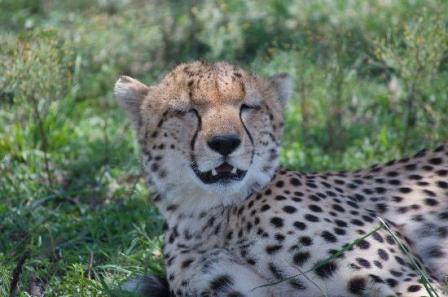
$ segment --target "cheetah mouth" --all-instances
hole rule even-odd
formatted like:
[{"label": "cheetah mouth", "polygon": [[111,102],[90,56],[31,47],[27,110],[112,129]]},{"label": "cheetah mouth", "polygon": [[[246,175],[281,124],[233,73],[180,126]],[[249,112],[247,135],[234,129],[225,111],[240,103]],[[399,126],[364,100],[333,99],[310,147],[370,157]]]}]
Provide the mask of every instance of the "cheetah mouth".
[{"label": "cheetah mouth", "polygon": [[199,170],[196,164],[192,165],[193,170],[197,176],[202,182],[206,184],[221,183],[228,183],[234,181],[241,181],[245,176],[248,170],[242,170],[235,167],[226,162],[211,170],[203,172],[199,171]]}]

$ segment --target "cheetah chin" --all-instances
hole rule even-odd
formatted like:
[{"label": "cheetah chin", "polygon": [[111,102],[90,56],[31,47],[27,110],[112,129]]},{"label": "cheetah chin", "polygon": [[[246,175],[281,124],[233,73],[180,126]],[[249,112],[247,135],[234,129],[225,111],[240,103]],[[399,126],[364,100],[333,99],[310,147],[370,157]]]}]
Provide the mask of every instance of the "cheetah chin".
[{"label": "cheetah chin", "polygon": [[[128,114],[136,129],[144,168],[152,194],[153,201],[165,219],[163,254],[166,266],[166,279],[152,276],[134,278],[121,285],[121,289],[153,297],[297,297],[332,297],[381,296],[419,297],[429,295],[425,287],[432,291],[433,296],[447,296],[441,283],[448,278],[448,144],[429,150],[424,150],[411,157],[352,172],[306,173],[286,170],[278,166],[283,124],[283,112],[293,90],[291,78],[285,73],[263,78],[228,63],[194,62],[180,65],[156,84],[149,86],[125,75],[116,82],[114,92],[120,104]],[[421,270],[428,272],[424,285],[421,280]],[[380,224],[381,219],[389,229]]]}]

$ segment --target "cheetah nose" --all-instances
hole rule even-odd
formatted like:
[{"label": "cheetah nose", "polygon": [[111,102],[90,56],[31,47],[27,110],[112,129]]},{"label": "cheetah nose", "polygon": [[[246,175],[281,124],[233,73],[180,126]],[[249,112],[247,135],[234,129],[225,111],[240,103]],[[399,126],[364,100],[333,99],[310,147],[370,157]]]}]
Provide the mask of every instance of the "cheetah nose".
[{"label": "cheetah nose", "polygon": [[208,146],[214,151],[224,156],[226,156],[233,152],[236,148],[240,145],[241,141],[238,135],[234,134],[223,134],[225,135],[220,135],[214,136],[208,141],[207,142]]}]

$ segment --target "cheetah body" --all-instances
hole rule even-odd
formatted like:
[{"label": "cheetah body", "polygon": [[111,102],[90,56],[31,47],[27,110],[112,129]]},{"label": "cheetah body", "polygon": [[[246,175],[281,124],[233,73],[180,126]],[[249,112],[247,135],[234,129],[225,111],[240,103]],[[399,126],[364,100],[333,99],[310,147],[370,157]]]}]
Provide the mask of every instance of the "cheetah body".
[{"label": "cheetah body", "polygon": [[[448,145],[421,152],[412,157],[353,172],[318,173],[314,174],[288,171],[278,167],[278,152],[283,122],[282,111],[291,92],[291,85],[287,75],[278,75],[270,79],[263,79],[230,64],[198,62],[179,66],[155,86],[148,87],[129,77],[122,77],[116,84],[115,93],[135,124],[149,182],[156,191],[154,201],[166,220],[164,254],[171,296],[224,296],[228,297],[257,296],[305,296],[426,296],[427,292],[421,282],[417,266],[428,271],[428,281],[440,296],[445,296],[441,284],[448,273]],[[212,145],[216,135],[236,135],[240,141],[233,151]],[[380,218],[389,226],[390,231],[380,224]],[[405,243],[404,251],[397,242]]]}]

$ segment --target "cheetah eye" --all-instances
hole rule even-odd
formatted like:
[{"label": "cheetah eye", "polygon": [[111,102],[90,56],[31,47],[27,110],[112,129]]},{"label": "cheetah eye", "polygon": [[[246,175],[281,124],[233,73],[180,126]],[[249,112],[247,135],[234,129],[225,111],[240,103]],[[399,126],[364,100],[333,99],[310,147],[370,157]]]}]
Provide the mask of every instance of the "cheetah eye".
[{"label": "cheetah eye", "polygon": [[241,107],[241,113],[242,111],[251,110],[260,110],[261,108],[261,106],[256,105],[242,104]]},{"label": "cheetah eye", "polygon": [[174,110],[175,115],[179,116],[183,116],[189,113],[196,113],[196,110],[193,108],[191,108],[187,110]]}]

